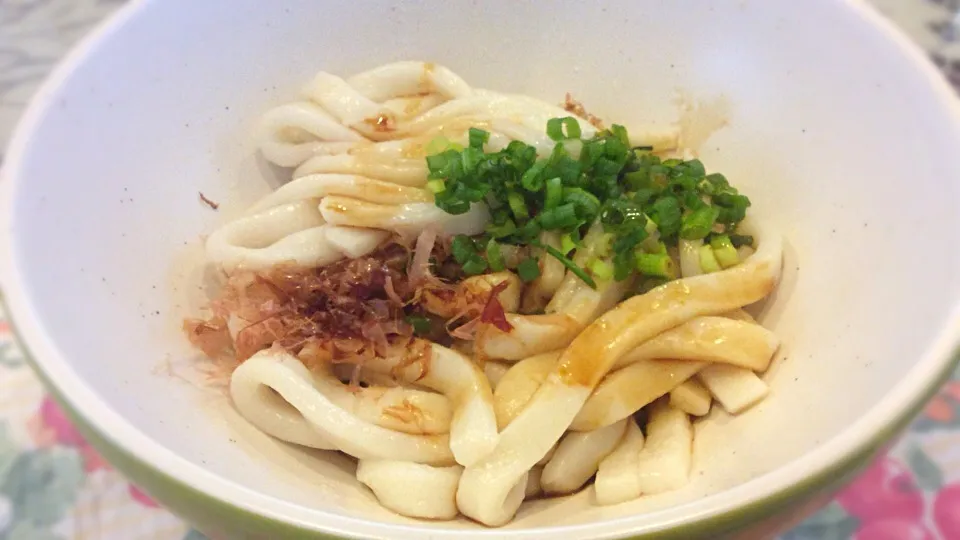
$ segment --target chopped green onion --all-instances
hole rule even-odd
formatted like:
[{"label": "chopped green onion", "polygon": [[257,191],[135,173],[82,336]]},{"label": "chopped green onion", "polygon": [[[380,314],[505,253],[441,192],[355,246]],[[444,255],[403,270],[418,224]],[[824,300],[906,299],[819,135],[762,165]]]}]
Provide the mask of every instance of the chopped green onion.
[{"label": "chopped green onion", "polygon": [[515,222],[511,219],[507,218],[504,223],[497,225],[493,224],[487,225],[486,232],[495,238],[502,238],[513,234],[517,229]]},{"label": "chopped green onion", "polygon": [[484,273],[488,266],[487,261],[482,257],[478,255],[474,255],[465,263],[462,266],[464,273],[469,276],[478,275]]},{"label": "chopped green onion", "polygon": [[683,164],[687,174],[696,177],[703,177],[706,173],[704,165],[698,159],[695,159],[684,162]]},{"label": "chopped green onion", "polygon": [[669,195],[658,199],[654,202],[649,213],[650,218],[655,222],[662,237],[668,237],[677,233],[680,229],[682,220],[681,210],[678,199]]},{"label": "chopped green onion", "polygon": [[647,216],[643,216],[646,220],[645,230],[648,236],[654,235],[658,230],[657,224],[651,219],[650,220]]},{"label": "chopped green onion", "polygon": [[521,227],[516,231],[516,236],[525,243],[530,243],[538,237],[542,229],[539,220],[529,220]]},{"label": "chopped green onion", "polygon": [[677,277],[676,266],[673,260],[669,255],[663,254],[649,254],[640,252],[636,254],[636,268],[643,276],[673,279]]},{"label": "chopped green onion", "polygon": [[718,262],[724,269],[735,265],[739,263],[739,256],[736,249],[727,235],[719,235],[713,237],[710,242],[710,245]]},{"label": "chopped green onion", "polygon": [[527,191],[536,192],[542,190],[544,185],[543,172],[547,165],[547,161],[544,160],[535,162],[521,177],[521,184]]},{"label": "chopped green onion", "polygon": [[[669,273],[668,252],[682,242],[705,243],[711,252],[697,248],[692,251],[704,259],[703,269],[728,267],[744,257],[735,258],[735,249],[754,245],[753,237],[734,234],[751,203],[732,186],[722,174],[707,174],[700,160],[662,159],[652,152],[652,146],[630,147],[628,130],[616,124],[583,140],[579,119],[570,116],[548,120],[546,132],[555,143],[549,155],[538,154],[538,148],[515,139],[498,151],[485,151],[492,135],[484,129],[469,128],[467,147],[440,136],[426,144],[428,173],[426,189],[432,193],[437,207],[451,214],[462,214],[483,203],[492,216],[482,239],[455,238],[452,254],[466,274],[503,269],[508,258],[514,267],[521,257],[506,257],[507,252],[534,246],[543,249],[585,282],[595,286],[591,276],[607,277],[612,268],[613,279],[622,281],[638,274],[638,257],[643,259],[647,272]],[[598,220],[602,228],[602,241],[593,236],[580,255],[591,262],[581,266],[569,259],[582,246],[581,235]],[[543,231],[557,231],[560,245],[548,248],[538,240]]]},{"label": "chopped green onion", "polygon": [[496,272],[503,271],[506,267],[503,255],[500,246],[493,237],[491,238],[487,244],[486,249],[486,257],[491,271]]},{"label": "chopped green onion", "polygon": [[549,254],[560,261],[564,266],[572,272],[589,286],[594,289],[596,289],[596,284],[592,278],[580,267],[570,259],[549,245],[544,245],[537,243],[534,246],[543,248]]},{"label": "chopped green onion", "polygon": [[717,173],[712,174],[708,175],[704,178],[713,185],[715,190],[727,188],[730,186],[727,180],[724,175]]},{"label": "chopped green onion", "polygon": [[716,208],[710,207],[704,207],[690,213],[682,218],[682,223],[679,234],[681,238],[688,240],[695,240],[704,238],[710,233],[720,212]]},{"label": "chopped green onion", "polygon": [[441,153],[448,149],[450,145],[450,140],[441,135],[431,140],[426,146],[424,150],[426,155],[428,156]]},{"label": "chopped green onion", "polygon": [[734,234],[730,236],[730,240],[734,247],[739,248],[743,246],[747,246],[752,247],[755,241],[753,236],[747,235],[742,235]]},{"label": "chopped green onion", "polygon": [[721,268],[718,262],[711,246],[707,245],[703,245],[698,250],[700,266],[703,273],[708,273],[719,272]]},{"label": "chopped green onion", "polygon": [[465,174],[470,174],[475,170],[484,158],[484,154],[482,150],[474,147],[469,147],[461,151],[460,154],[463,170]]},{"label": "chopped green onion", "polygon": [[602,281],[610,281],[614,275],[614,269],[611,263],[598,259],[594,259],[588,264],[588,268],[593,276]]},{"label": "chopped green onion", "polygon": [[616,252],[613,258],[614,268],[614,279],[617,281],[622,281],[627,279],[634,273],[635,267],[635,262],[633,254],[631,251]]},{"label": "chopped green onion", "polygon": [[431,178],[444,178],[452,176],[459,169],[460,163],[460,156],[458,152],[451,150],[447,150],[440,153],[428,155],[426,159]]},{"label": "chopped green onion", "polygon": [[580,211],[580,215],[590,219],[598,213],[600,208],[600,200],[594,195],[580,188],[568,188],[564,190],[564,202],[573,204]]},{"label": "chopped green onion", "polygon": [[468,130],[469,136],[469,146],[481,150],[490,137],[490,133],[484,130],[472,127]]},{"label": "chopped green onion", "polygon": [[544,209],[550,210],[558,206],[561,202],[563,194],[563,189],[562,180],[559,176],[546,180],[546,192],[544,205]]},{"label": "chopped green onion", "polygon": [[522,281],[526,283],[537,279],[540,275],[540,269],[538,261],[535,258],[529,257],[519,263],[517,270],[518,275]]},{"label": "chopped green onion", "polygon": [[610,130],[611,134],[619,140],[625,147],[629,147],[629,139],[627,131],[625,127],[617,124],[612,124]]},{"label": "chopped green onion", "polygon": [[463,200],[451,195],[449,189],[435,194],[435,205],[450,214],[455,215],[466,213],[470,208],[470,202]]},{"label": "chopped green onion", "polygon": [[469,236],[463,235],[457,235],[452,239],[451,250],[452,254],[457,263],[464,265],[478,253],[474,242]]},{"label": "chopped green onion", "polygon": [[545,210],[539,214],[537,219],[544,230],[549,230],[564,229],[576,226],[582,221],[577,216],[575,204],[569,203],[547,210]]},{"label": "chopped green onion", "polygon": [[442,192],[446,189],[445,181],[441,179],[433,179],[426,182],[426,187],[431,193],[436,194]]},{"label": "chopped green onion", "polygon": [[718,222],[729,225],[735,225],[745,218],[747,208],[751,205],[750,200],[746,197],[737,193],[725,192],[715,194],[710,201],[718,208],[719,212],[717,220]]},{"label": "chopped green onion", "polygon": [[553,141],[560,141],[566,139],[579,139],[581,135],[581,129],[579,123],[575,117],[551,118],[547,123],[546,133]]},{"label": "chopped green onion", "polygon": [[512,212],[517,219],[522,220],[529,218],[529,214],[526,203],[523,196],[518,192],[512,191],[508,193],[508,204]]},{"label": "chopped green onion", "polygon": [[409,315],[405,317],[406,322],[412,326],[415,334],[421,336],[429,334],[432,329],[432,325],[431,321],[428,317],[421,315]]}]

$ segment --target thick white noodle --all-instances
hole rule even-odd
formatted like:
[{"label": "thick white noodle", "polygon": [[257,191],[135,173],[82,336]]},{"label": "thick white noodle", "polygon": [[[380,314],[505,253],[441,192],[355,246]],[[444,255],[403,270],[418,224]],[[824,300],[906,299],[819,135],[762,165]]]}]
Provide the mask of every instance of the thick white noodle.
[{"label": "thick white noodle", "polygon": [[[284,441],[309,447],[327,450],[338,449],[323,432],[310,422],[293,406],[271,387],[269,381],[285,374],[279,373],[267,374],[274,368],[255,363],[246,366],[242,365],[233,372],[230,382],[230,395],[236,409],[246,420],[265,433]],[[291,365],[290,370],[296,372],[298,367]],[[304,373],[296,373],[299,378]]]},{"label": "thick white noodle", "polygon": [[449,433],[453,414],[452,406],[449,399],[437,393],[398,386],[390,387],[375,386],[351,389],[341,382],[327,363],[312,369],[314,387],[336,405],[360,419],[375,425],[400,432],[412,434],[440,434]]},{"label": "thick white noodle", "polygon": [[427,190],[390,183],[361,176],[342,174],[311,174],[294,180],[282,186],[259,201],[248,210],[248,214],[254,214],[280,205],[307,200],[316,200],[319,204],[319,199],[331,195],[347,196],[380,204],[400,204],[418,202],[433,202],[433,197]]},{"label": "thick white noodle", "polygon": [[662,358],[681,360],[694,360],[735,365],[757,371],[765,371],[780,344],[779,338],[771,331],[755,323],[732,319],[726,315],[722,317],[712,316],[697,317],[655,337],[637,347],[619,359],[615,364],[613,370],[641,361]]},{"label": "thick white noodle", "polygon": [[[514,328],[506,333],[492,327],[480,345],[486,357],[511,361],[515,361],[566,346],[589,324],[599,316],[616,305],[630,287],[629,281],[600,283],[596,289],[592,289],[569,271],[564,283],[574,284],[566,288],[574,291],[564,297],[568,301],[558,308],[556,312],[538,315],[507,314],[507,320]],[[557,294],[564,290],[566,285],[562,284]],[[549,304],[547,310],[552,310]]]},{"label": "thick white noodle", "polygon": [[497,443],[498,435],[496,416],[494,411],[492,391],[485,375],[472,360],[448,348],[432,343],[430,360],[426,367],[419,364],[404,365],[399,358],[374,358],[366,361],[364,366],[372,370],[389,373],[404,381],[413,382],[441,393],[448,397],[453,407],[453,414],[449,435],[449,446],[458,463],[466,466],[475,463],[490,453]]},{"label": "thick white noodle", "polygon": [[[356,478],[370,487],[383,506],[408,517],[452,520],[458,511],[484,524],[498,527],[511,519],[526,496],[575,492],[596,472],[597,501],[605,505],[679,486],[690,469],[692,431],[688,416],[662,399],[653,406],[648,441],[629,415],[691,380],[673,399],[695,415],[709,410],[711,396],[690,378],[696,376],[725,408],[736,413],[766,395],[766,385],[753,373],[765,371],[779,345],[777,337],[738,311],[769,294],[780,275],[780,237],[746,220],[741,228],[757,238],[756,248],[740,248],[741,265],[704,275],[699,263],[698,242],[683,241],[671,256],[680,263],[682,278],[618,304],[634,283],[606,282],[592,289],[554,258],[541,255],[541,275],[525,288],[512,272],[482,276],[463,282],[452,300],[424,291],[425,309],[448,319],[504,278],[511,284],[499,297],[513,330],[506,332],[485,324],[468,350],[489,361],[483,369],[461,353],[432,343],[428,359],[372,358],[358,371],[333,364],[310,372],[294,355],[275,349],[259,351],[233,371],[230,391],[239,413],[264,432],[287,442],[324,449],[337,449],[360,459]],[[424,62],[395,62],[344,78],[321,71],[302,89],[301,100],[276,107],[264,115],[258,141],[264,158],[277,165],[295,169],[289,182],[210,235],[206,244],[208,259],[229,273],[241,270],[263,271],[285,263],[312,269],[370,253],[395,232],[409,239],[434,226],[445,235],[482,233],[491,218],[485,204],[475,204],[465,214],[451,215],[437,208],[427,184],[426,153],[438,137],[465,146],[471,126],[489,131],[488,150],[500,150],[516,139],[531,145],[545,158],[557,144],[544,133],[548,119],[571,115],[562,108],[530,97],[475,89],[446,67]],[[679,130],[646,131],[630,129],[632,146],[652,145],[657,152],[677,148]],[[573,259],[580,267],[599,257],[601,226],[592,227]],[[559,248],[558,234],[542,233],[541,242]],[[592,137],[598,129],[582,118],[583,137]],[[562,143],[577,157],[582,145],[576,140]],[[344,381],[360,378],[368,388],[348,388]],[[242,322],[233,317],[227,323],[232,334]]]},{"label": "thick white noodle", "polygon": [[782,260],[781,238],[771,231],[756,226],[758,249],[754,255],[739,265],[719,272],[670,282],[645,294],[628,299],[592,323],[565,349],[559,361],[524,409],[500,434],[500,441],[493,453],[464,471],[457,494],[458,506],[465,515],[489,525],[501,525],[510,520],[520,505],[508,497],[515,489],[525,487],[527,472],[565,432],[595,387],[622,355],[658,334],[698,316],[721,314],[759,300],[769,294],[779,278]]},{"label": "thick white noodle", "polygon": [[[427,182],[425,147],[437,135],[464,144],[469,127],[480,127],[491,132],[490,149],[504,148],[511,140],[521,140],[535,147],[541,156],[548,155],[556,144],[544,133],[548,119],[571,115],[562,108],[534,98],[471,88],[464,80],[445,67],[431,63],[407,61],[380,66],[345,79],[326,72],[318,73],[304,88],[299,101],[278,106],[264,114],[258,142],[265,159],[284,167],[295,167],[294,181],[256,204],[248,216],[227,224],[213,234],[210,260],[221,265],[228,273],[238,269],[260,270],[282,262],[307,267],[323,266],[339,260],[338,251],[327,246],[319,220],[311,227],[295,227],[285,235],[275,234],[270,244],[250,245],[251,230],[265,228],[279,233],[259,211],[309,199],[317,199],[322,220],[337,225],[391,231],[414,236],[434,223],[448,234],[481,234],[490,216],[479,204],[466,214],[454,217],[436,208],[428,192],[392,190],[376,182],[419,188]],[[562,270],[554,259],[546,257],[542,279],[530,289],[529,305],[537,307],[554,290]],[[651,144],[661,149],[677,145],[678,129],[661,133],[636,131],[630,143]],[[543,333],[534,329],[530,339],[521,336],[502,345],[516,360],[543,350],[524,348],[524,344]],[[373,240],[384,236],[372,233],[351,252],[365,254],[377,247]],[[569,342],[577,330],[553,328],[559,339]],[[581,123],[582,136],[591,137],[597,130],[584,119]],[[571,141],[568,150],[578,155],[577,141]],[[320,179],[316,175],[336,177]]]},{"label": "thick white noodle", "polygon": [[447,320],[461,315],[466,305],[476,303],[479,298],[485,302],[493,288],[506,282],[506,286],[498,295],[498,300],[506,313],[516,312],[519,306],[523,285],[519,277],[509,270],[469,277],[458,283],[452,298],[439,295],[428,287],[422,291],[421,304],[426,310]]},{"label": "thick white noodle", "polygon": [[358,463],[356,475],[358,480],[369,487],[383,506],[400,514],[409,517],[442,520],[454,519],[458,513],[455,498],[456,490],[463,468],[458,465],[439,467],[416,463],[393,460],[373,460],[361,459]]},{"label": "thick white noodle", "polygon": [[485,205],[475,204],[465,213],[457,215],[448,214],[432,203],[378,204],[350,197],[336,196],[327,196],[320,201],[319,210],[324,219],[331,224],[372,229],[388,230],[410,235],[417,235],[427,227],[436,226],[446,234],[455,235],[459,234],[474,235],[482,233],[489,219],[489,213]]},{"label": "thick white noodle", "polygon": [[679,239],[679,255],[681,274],[682,277],[691,277],[699,275],[703,273],[699,258],[699,250],[703,245],[703,240],[691,240]]},{"label": "thick white noodle", "polygon": [[541,385],[560,356],[560,350],[530,357],[514,364],[501,378],[493,394],[497,422],[500,430],[505,429],[520,413],[527,404],[529,400]]},{"label": "thick white noodle", "polygon": [[309,102],[298,102],[279,106],[267,112],[261,121],[261,138],[260,149],[266,159],[280,166],[289,167],[297,166],[313,156],[322,155],[338,154],[347,150],[357,143],[365,140],[363,136],[341,124],[320,106]]},{"label": "thick white noodle", "polygon": [[[236,368],[231,378],[231,396],[235,385],[246,391],[241,393],[241,400],[253,393],[249,388],[257,384],[275,392],[304,418],[306,422],[310,425],[335,447],[348,454],[361,459],[392,459],[437,465],[452,465],[454,461],[448,435],[414,435],[387,429],[361,419],[333,403],[317,387],[315,377],[298,359],[283,351],[265,350],[257,353]],[[246,418],[250,412],[249,407],[237,407]]]},{"label": "thick white noodle", "polygon": [[596,473],[601,461],[614,450],[624,435],[628,420],[626,419],[591,432],[569,432],[560,441],[553,457],[544,467],[540,482],[543,490],[549,494],[567,494],[578,490]]},{"label": "thick white noodle", "polygon": [[541,480],[543,471],[543,467],[538,465],[533,467],[528,473],[525,491],[525,499],[529,499],[540,495],[543,491]]},{"label": "thick white noodle", "polygon": [[484,363],[484,373],[488,380],[492,390],[495,392],[500,381],[506,373],[511,367],[511,365],[506,363],[490,360]]},{"label": "thick white noodle", "polygon": [[616,448],[605,458],[599,464],[594,486],[597,502],[602,505],[615,504],[636,498],[640,495],[639,479],[636,469],[637,458],[644,445],[644,436],[639,426],[632,420],[627,420],[627,426],[623,437]]},{"label": "thick white noodle", "polygon": [[313,174],[341,174],[358,175],[406,186],[421,187],[426,184],[428,171],[424,158],[416,159],[395,158],[388,162],[371,159],[368,153],[353,152],[349,155],[322,155],[311,158],[296,168],[292,175],[294,179]]},{"label": "thick white noodle", "polygon": [[384,231],[368,229],[348,229],[328,224],[317,209],[317,199],[306,199],[273,207],[231,222],[217,230],[208,237],[206,244],[207,260],[229,272],[240,270],[265,270],[286,263],[307,267],[323,266],[357,254],[371,251],[388,236]]},{"label": "thick white noodle", "polygon": [[[700,371],[708,362],[748,367],[760,371],[765,370],[780,342],[773,333],[753,323],[734,320],[724,317],[705,316],[696,318],[660,334],[622,356],[593,392],[569,428],[578,431],[590,431],[621,420],[670,391]],[[499,424],[502,430],[519,414],[553,368],[559,351],[523,359],[508,371],[494,395],[494,404]]]},{"label": "thick white noodle", "polygon": [[[540,265],[540,275],[530,283],[523,293],[522,312],[529,313],[539,311],[544,309],[564,280],[566,269],[558,259],[539,252],[538,256]],[[561,247],[560,236],[559,232],[553,231],[541,232],[540,240],[543,244],[553,247],[559,251]]]}]

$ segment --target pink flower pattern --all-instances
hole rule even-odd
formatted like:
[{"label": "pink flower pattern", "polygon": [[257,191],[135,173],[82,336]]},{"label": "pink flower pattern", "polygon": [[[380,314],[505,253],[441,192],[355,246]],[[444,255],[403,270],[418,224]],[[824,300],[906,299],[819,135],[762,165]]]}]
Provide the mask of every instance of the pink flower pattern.
[{"label": "pink flower pattern", "polygon": [[[109,464],[87,442],[69,420],[63,411],[53,399],[47,396],[42,401],[39,409],[30,421],[27,426],[34,443],[39,448],[45,448],[56,445],[71,447],[77,450],[84,462],[84,469],[88,474],[101,469],[109,468]],[[158,504],[145,493],[131,483],[128,488],[129,496],[135,501],[146,507],[159,508]]]}]

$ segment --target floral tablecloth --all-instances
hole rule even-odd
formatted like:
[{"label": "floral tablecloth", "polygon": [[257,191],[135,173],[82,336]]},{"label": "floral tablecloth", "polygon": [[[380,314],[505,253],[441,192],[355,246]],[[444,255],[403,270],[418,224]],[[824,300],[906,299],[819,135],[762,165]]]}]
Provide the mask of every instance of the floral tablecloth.
[{"label": "floral tablecloth", "polygon": [[[0,310],[0,540],[204,540],[201,535],[158,506],[99,457],[69,423],[24,362]],[[879,460],[823,510],[792,531],[782,534],[782,540],[935,540],[960,540],[960,371],[933,400],[896,447]],[[121,4],[123,0],[0,0],[0,148],[4,148],[14,123],[32,92],[51,66],[89,28]],[[924,48],[952,83],[960,87],[960,0],[871,0]]]}]

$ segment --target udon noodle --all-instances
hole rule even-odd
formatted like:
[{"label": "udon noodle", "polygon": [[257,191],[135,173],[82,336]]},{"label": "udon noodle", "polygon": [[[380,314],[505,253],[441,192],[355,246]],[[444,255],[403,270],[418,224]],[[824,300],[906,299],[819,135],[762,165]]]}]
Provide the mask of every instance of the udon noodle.
[{"label": "udon noodle", "polygon": [[263,432],[289,443],[348,454],[359,461],[356,475],[385,507],[405,516],[441,520],[463,515],[490,526],[508,524],[526,498],[574,493],[593,483],[598,504],[614,504],[684,486],[693,460],[693,419],[708,414],[714,402],[733,415],[762,400],[769,390],[761,378],[780,342],[741,309],[765,298],[778,283],[782,241],[775,231],[742,214],[749,203],[719,175],[707,175],[697,160],[684,160],[678,133],[607,128],[569,97],[562,108],[528,97],[473,88],[449,69],[429,63],[399,61],[346,79],[322,72],[306,85],[299,100],[267,111],[261,124],[260,151],[269,162],[292,169],[292,179],[210,234],[205,254],[225,275],[224,294],[212,301],[209,318],[184,322],[189,338],[209,355],[231,359],[230,396],[240,414]]}]

